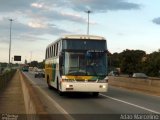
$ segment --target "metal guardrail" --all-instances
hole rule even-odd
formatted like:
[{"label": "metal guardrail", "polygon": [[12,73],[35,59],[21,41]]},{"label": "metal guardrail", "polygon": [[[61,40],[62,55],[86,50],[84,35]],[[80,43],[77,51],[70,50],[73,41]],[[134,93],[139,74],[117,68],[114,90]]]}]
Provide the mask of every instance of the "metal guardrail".
[{"label": "metal guardrail", "polygon": [[13,70],[5,72],[6,73],[0,74],[0,91],[6,87],[8,83],[12,78],[16,71],[14,68]]}]

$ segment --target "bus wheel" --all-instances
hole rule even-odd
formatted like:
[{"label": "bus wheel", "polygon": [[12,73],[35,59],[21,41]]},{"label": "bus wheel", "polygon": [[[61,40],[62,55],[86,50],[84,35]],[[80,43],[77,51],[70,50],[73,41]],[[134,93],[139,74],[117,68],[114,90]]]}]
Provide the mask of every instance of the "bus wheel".
[{"label": "bus wheel", "polygon": [[63,92],[61,91],[60,91],[59,87],[59,83],[57,79],[57,90],[59,95],[62,96],[63,96]]},{"label": "bus wheel", "polygon": [[49,89],[52,89],[52,86],[50,85],[49,76],[47,76],[47,84]]},{"label": "bus wheel", "polygon": [[100,92],[94,92],[92,93],[93,97],[98,97],[99,93]]}]

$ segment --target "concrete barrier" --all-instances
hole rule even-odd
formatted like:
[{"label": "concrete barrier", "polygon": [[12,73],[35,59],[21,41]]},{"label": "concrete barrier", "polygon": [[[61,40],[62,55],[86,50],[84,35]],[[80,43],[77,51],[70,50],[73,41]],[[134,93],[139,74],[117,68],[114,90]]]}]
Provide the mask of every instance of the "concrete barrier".
[{"label": "concrete barrier", "polygon": [[158,95],[160,95],[160,80],[146,79],[131,78],[127,77],[119,77],[109,76],[109,84],[115,86],[122,87],[126,88],[133,89],[140,91],[146,92]]},{"label": "concrete barrier", "polygon": [[24,81],[24,80],[21,73],[18,74],[20,74],[20,78],[22,86],[22,88],[24,96],[25,106],[26,110],[26,114],[36,114],[36,111],[35,106],[31,98],[31,96],[29,92],[29,90],[25,82]]},{"label": "concrete barrier", "polygon": [[32,87],[30,83],[28,81],[26,77],[23,73],[19,71],[20,78],[22,86],[23,93],[24,95],[24,99],[26,111],[27,119],[30,120],[42,120],[40,119],[47,120],[48,118],[46,116],[42,118],[39,116],[46,115],[47,113],[42,106],[42,104],[40,100],[39,100],[35,91]]}]

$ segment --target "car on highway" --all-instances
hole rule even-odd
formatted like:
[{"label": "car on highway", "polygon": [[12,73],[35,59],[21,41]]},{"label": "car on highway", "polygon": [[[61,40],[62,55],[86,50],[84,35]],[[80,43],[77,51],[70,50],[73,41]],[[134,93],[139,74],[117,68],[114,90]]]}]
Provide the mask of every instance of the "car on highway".
[{"label": "car on highway", "polygon": [[35,78],[41,77],[44,78],[45,77],[45,73],[43,69],[37,69],[35,72]]},{"label": "car on highway", "polygon": [[27,65],[23,65],[25,66],[21,66],[23,67],[21,68],[23,72],[28,72],[29,70],[29,66]]},{"label": "car on highway", "polygon": [[119,76],[119,72],[115,70],[108,73],[110,74],[107,75],[112,76]]},{"label": "car on highway", "polygon": [[144,73],[133,73],[132,77],[135,78],[144,78],[145,79],[149,77]]}]

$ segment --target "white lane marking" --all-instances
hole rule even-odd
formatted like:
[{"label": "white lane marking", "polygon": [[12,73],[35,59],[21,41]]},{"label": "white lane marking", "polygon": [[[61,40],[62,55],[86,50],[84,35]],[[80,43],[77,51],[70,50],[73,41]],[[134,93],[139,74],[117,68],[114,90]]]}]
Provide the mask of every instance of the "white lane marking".
[{"label": "white lane marking", "polygon": [[149,109],[135,104],[124,101],[116,98],[114,98],[103,94],[99,94],[102,96],[113,100],[127,104],[141,109],[151,112],[156,114],[160,114],[160,112],[158,112],[154,110]]},{"label": "white lane marking", "polygon": [[65,110],[54,100],[47,94],[38,86],[36,84],[35,82],[31,80],[31,78],[27,75],[25,73],[25,75],[32,84],[36,85],[37,86],[33,86],[36,87],[48,100],[52,102],[52,104],[54,104],[57,109],[62,113],[63,113],[68,120],[74,120],[74,118],[70,115],[69,114],[66,110]]}]

